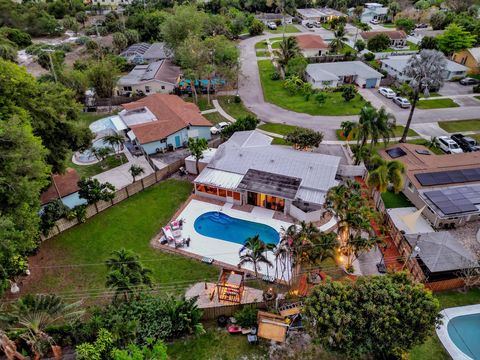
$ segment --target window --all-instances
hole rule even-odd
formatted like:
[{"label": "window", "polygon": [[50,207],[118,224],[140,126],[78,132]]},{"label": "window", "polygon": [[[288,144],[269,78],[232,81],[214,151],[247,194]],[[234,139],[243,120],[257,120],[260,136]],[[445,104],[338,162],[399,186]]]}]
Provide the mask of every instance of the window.
[{"label": "window", "polygon": [[218,191],[218,196],[222,197],[226,197],[227,194],[226,190],[222,189],[219,188]]},{"label": "window", "polygon": [[145,92],[148,93],[150,92],[150,86],[145,86]]},{"label": "window", "polygon": [[237,192],[233,192],[233,199],[236,200],[240,201],[241,195],[240,197],[240,193]]},{"label": "window", "polygon": [[197,184],[196,186],[196,190],[200,192],[203,192],[212,195],[218,196],[217,188],[201,184]]},{"label": "window", "polygon": [[232,191],[228,190],[227,191],[227,197],[233,197]]},{"label": "window", "polygon": [[165,88],[165,86],[161,86],[161,89],[164,90]]},{"label": "window", "polygon": [[132,87],[130,86],[125,86],[123,87],[124,91],[132,91]]}]

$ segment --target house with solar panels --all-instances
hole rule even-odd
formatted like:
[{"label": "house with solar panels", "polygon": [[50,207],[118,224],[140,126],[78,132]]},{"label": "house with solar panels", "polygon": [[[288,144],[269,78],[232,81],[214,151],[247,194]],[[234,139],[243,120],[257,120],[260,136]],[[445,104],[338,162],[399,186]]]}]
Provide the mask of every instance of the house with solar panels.
[{"label": "house with solar panels", "polygon": [[406,170],[403,194],[419,209],[424,208],[422,215],[426,217],[435,229],[448,229],[464,225],[468,222],[480,220],[480,152],[472,152],[457,154],[436,155],[423,146],[412,144],[395,144],[378,152],[385,160],[398,160],[404,163]]}]

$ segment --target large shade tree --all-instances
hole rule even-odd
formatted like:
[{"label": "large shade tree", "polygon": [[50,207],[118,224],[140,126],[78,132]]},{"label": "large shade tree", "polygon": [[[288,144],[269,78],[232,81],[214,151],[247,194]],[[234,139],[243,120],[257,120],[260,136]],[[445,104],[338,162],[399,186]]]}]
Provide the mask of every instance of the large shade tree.
[{"label": "large shade tree", "polygon": [[439,302],[423,284],[412,282],[406,273],[397,273],[383,276],[360,277],[354,282],[336,282],[328,281],[315,287],[310,295],[306,300],[305,314],[308,332],[327,349],[337,352],[350,359],[357,358],[386,359],[406,357],[409,350],[415,346],[423,343],[434,333],[435,327],[439,322]]},{"label": "large shade tree", "polygon": [[409,84],[412,89],[412,94],[410,98],[411,102],[411,108],[403,134],[399,142],[405,142],[410,128],[416,106],[422,93],[428,97],[432,89],[437,89],[443,86],[444,81],[444,77],[443,77],[447,62],[447,60],[444,54],[438,51],[424,49],[419,54],[411,57],[403,72],[404,76],[411,79]]}]

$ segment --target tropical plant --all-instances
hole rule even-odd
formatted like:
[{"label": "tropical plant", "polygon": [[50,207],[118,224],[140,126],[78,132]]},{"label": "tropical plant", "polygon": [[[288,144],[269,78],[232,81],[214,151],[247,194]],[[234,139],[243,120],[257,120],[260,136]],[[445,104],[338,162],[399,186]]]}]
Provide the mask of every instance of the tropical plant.
[{"label": "tropical plant", "polygon": [[390,184],[392,184],[394,192],[397,193],[403,189],[404,181],[405,165],[401,162],[397,160],[388,161],[377,155],[373,155],[369,162],[370,170],[367,179],[367,184],[372,188],[380,192],[385,192]]},{"label": "tropical plant", "polygon": [[293,146],[301,150],[308,149],[314,147],[318,147],[323,140],[324,135],[320,132],[315,131],[307,128],[296,128],[285,135],[285,141],[288,143],[293,144]]},{"label": "tropical plant", "polygon": [[330,43],[330,47],[331,51],[336,53],[340,52],[343,48],[344,46],[344,42],[348,41],[348,39],[346,36],[346,32],[344,24],[340,24],[334,32],[334,38]]},{"label": "tropical plant", "polygon": [[361,109],[359,120],[357,128],[358,128],[357,144],[359,144],[362,149],[364,147],[368,139],[370,138],[370,152],[380,139],[383,139],[385,146],[389,143],[390,138],[394,136],[394,131],[396,122],[394,116],[386,111],[386,110],[383,106],[378,110],[369,105],[367,105]]},{"label": "tropical plant", "polygon": [[278,56],[278,62],[282,69],[283,73],[285,73],[285,68],[290,60],[294,58],[300,54],[300,49],[296,37],[291,36],[289,37],[284,37],[280,43],[280,48],[276,51]]},{"label": "tropical plant", "polygon": [[415,55],[410,58],[403,72],[406,77],[411,79],[408,85],[413,89],[413,93],[410,99],[411,103],[411,109],[400,142],[405,142],[408,134],[413,117],[413,115],[421,93],[428,97],[432,89],[438,89],[444,84],[444,72],[446,67],[447,59],[441,52],[434,50],[423,50],[417,55]]},{"label": "tropical plant", "polygon": [[357,92],[356,88],[352,85],[343,85],[341,89],[342,96],[345,101],[345,102],[349,102],[354,99],[357,93]]},{"label": "tropical plant", "polygon": [[238,265],[240,267],[246,264],[252,264],[255,272],[255,277],[258,277],[258,273],[259,265],[262,264],[266,265],[268,267],[273,267],[272,263],[265,255],[265,251],[273,250],[274,246],[271,244],[267,244],[263,242],[257,233],[255,236],[247,238],[242,248],[239,253],[240,255],[240,261]]},{"label": "tropical plant", "polygon": [[356,123],[352,121],[343,121],[340,126],[342,133],[345,138],[347,142],[347,147],[349,144],[349,140],[351,135],[353,135],[357,127],[357,123]]},{"label": "tropical plant", "polygon": [[115,133],[116,134],[110,134],[103,137],[103,141],[107,143],[111,146],[114,153],[120,152],[123,148],[123,144],[125,143],[125,139],[123,135]]},{"label": "tropical plant", "polygon": [[236,320],[236,323],[241,326],[247,328],[254,326],[257,324],[257,315],[258,311],[256,307],[251,305],[247,305],[242,308],[234,313],[234,316]]},{"label": "tropical plant", "polygon": [[363,40],[359,39],[355,42],[354,46],[356,50],[360,52],[364,50],[366,48],[366,44]]},{"label": "tropical plant", "polygon": [[316,103],[320,106],[323,106],[325,103],[327,99],[327,95],[325,93],[321,92],[317,94],[316,94],[314,98]]},{"label": "tropical plant", "polygon": [[376,35],[370,39],[368,41],[367,45],[367,49],[373,52],[379,52],[387,49],[390,45],[390,39],[387,35],[383,33],[378,33],[380,34]]},{"label": "tropical plant", "polygon": [[79,310],[80,302],[70,304],[66,304],[61,298],[55,295],[26,295],[13,304],[9,314],[14,320],[14,328],[22,332],[21,338],[25,340],[35,355],[35,359],[40,359],[45,355],[49,347],[54,344],[53,338],[47,334],[46,330],[49,326],[73,321],[78,319],[83,314],[83,310]]},{"label": "tropical plant", "polygon": [[158,341],[154,342],[153,339],[147,339],[147,345],[140,347],[134,344],[127,345],[127,349],[113,349],[112,354],[112,358],[115,360],[168,360],[167,351],[167,347],[162,341]]},{"label": "tropical plant", "polygon": [[196,170],[198,175],[200,173],[199,166],[199,162],[203,157],[203,153],[207,148],[208,150],[208,143],[206,139],[204,138],[189,138],[188,143],[188,147],[192,155],[195,159],[196,165]]},{"label": "tropical plant", "polygon": [[100,360],[109,358],[110,354],[113,349],[113,336],[107,329],[101,328],[94,343],[87,343],[89,342],[79,344],[75,349],[76,355],[76,359],[81,360]]},{"label": "tropical plant", "polygon": [[115,188],[110,182],[100,183],[98,179],[92,178],[83,178],[78,182],[79,192],[79,197],[86,200],[88,204],[94,204],[101,200],[104,201],[108,201],[113,199],[115,195]]},{"label": "tropical plant", "polygon": [[116,301],[119,295],[122,295],[124,300],[127,301],[132,298],[135,293],[144,286],[152,286],[151,273],[152,273],[150,269],[144,267],[141,263],[138,256],[132,252],[125,249],[112,251],[111,257],[107,259],[105,263],[109,272],[107,275],[106,286],[115,289],[113,300]]},{"label": "tropical plant", "polygon": [[258,126],[259,120],[254,116],[249,114],[249,115],[239,117],[236,122],[233,123],[224,128],[221,133],[222,138],[227,139],[234,133],[238,131],[246,131],[253,130]]},{"label": "tropical plant", "polygon": [[132,164],[129,169],[129,173],[131,174],[132,178],[132,182],[133,184],[136,180],[136,178],[145,172],[144,168],[141,166],[136,164]]},{"label": "tropical plant", "polygon": [[107,147],[97,147],[93,146],[90,148],[90,152],[98,161],[102,161],[106,159],[111,153],[111,148]]},{"label": "tropical plant", "polygon": [[420,50],[427,49],[436,50],[438,49],[438,45],[437,38],[428,36],[426,36],[422,38],[422,39],[418,45],[418,46]]}]

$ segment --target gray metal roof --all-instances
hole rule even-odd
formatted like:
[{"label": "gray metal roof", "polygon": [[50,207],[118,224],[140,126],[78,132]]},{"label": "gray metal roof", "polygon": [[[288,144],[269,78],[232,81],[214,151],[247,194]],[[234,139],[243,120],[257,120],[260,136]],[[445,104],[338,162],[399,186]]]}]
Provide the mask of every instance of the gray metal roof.
[{"label": "gray metal roof", "polygon": [[203,170],[195,180],[195,182],[219,187],[226,189],[236,189],[240,183],[244,175],[213,169],[207,168],[202,169]]},{"label": "gray metal roof", "polygon": [[341,76],[347,76],[356,75],[365,79],[376,78],[381,78],[382,74],[360,61],[347,61],[345,62],[337,62],[325,63],[311,64],[307,65],[306,72],[308,75],[317,81],[336,80]]},{"label": "gray metal roof", "polygon": [[[399,56],[391,56],[385,59],[382,59],[381,62],[389,66],[399,72],[403,72],[404,68],[407,66],[408,62],[413,55],[403,55]],[[462,65],[447,59],[446,66],[446,70],[450,72],[462,71],[466,71],[469,69]]]},{"label": "gray metal roof", "polygon": [[472,252],[466,248],[447,231],[440,231],[421,234],[404,235],[407,241],[414,250],[416,245],[419,249],[418,256],[431,272],[438,272],[453,271],[471,267],[478,260]]}]

